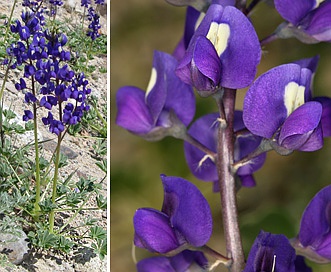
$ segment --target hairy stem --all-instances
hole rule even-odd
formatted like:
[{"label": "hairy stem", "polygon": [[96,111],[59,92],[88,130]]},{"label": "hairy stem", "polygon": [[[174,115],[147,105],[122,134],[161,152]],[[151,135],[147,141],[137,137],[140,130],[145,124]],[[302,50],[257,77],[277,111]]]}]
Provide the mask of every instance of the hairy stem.
[{"label": "hairy stem", "polygon": [[232,259],[232,263],[228,270],[232,272],[239,272],[243,270],[244,266],[244,256],[239,228],[236,195],[235,178],[233,172],[231,171],[231,167],[234,161],[234,140],[233,125],[236,90],[229,89],[225,89],[223,99],[218,101],[218,105],[221,113],[224,109],[226,120],[226,124],[220,124],[218,132],[217,158],[216,162],[219,179],[219,183],[221,198],[222,213],[225,237],[226,240],[227,256]]},{"label": "hairy stem", "polygon": [[[61,141],[61,133],[59,133],[55,156],[55,165],[53,181],[52,192],[52,203],[55,204],[56,196],[57,183],[59,170],[60,153]],[[54,209],[53,209],[52,209],[49,215],[49,232],[52,233],[54,232],[55,211]]]},{"label": "hairy stem", "polygon": [[[58,137],[55,156],[55,161],[54,165],[55,165],[53,181],[52,192],[52,204],[55,204],[57,195],[57,185],[59,170],[60,154],[60,150],[62,139],[62,134],[63,133],[59,132]],[[52,209],[49,216],[49,232],[53,234],[54,228],[55,215],[55,211],[56,210]],[[59,101],[59,110],[58,108],[60,122],[61,121],[62,123],[62,104],[60,100]]]},{"label": "hairy stem", "polygon": [[[33,115],[34,133],[34,137],[35,157],[35,162],[36,168],[35,172],[36,190],[35,200],[34,209],[34,219],[35,221],[39,221],[40,206],[39,205],[41,193],[41,189],[40,168],[39,153],[38,132],[37,111],[37,107],[36,103],[33,103]],[[32,77],[31,80],[31,84],[33,95],[36,96],[36,89],[34,77]]]}]

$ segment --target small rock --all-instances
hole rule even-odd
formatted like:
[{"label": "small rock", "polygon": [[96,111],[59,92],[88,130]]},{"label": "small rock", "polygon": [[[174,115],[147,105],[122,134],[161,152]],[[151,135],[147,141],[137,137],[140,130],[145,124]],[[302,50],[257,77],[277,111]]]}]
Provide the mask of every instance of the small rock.
[{"label": "small rock", "polygon": [[18,230],[19,234],[1,233],[0,234],[0,252],[7,255],[9,261],[14,264],[19,264],[23,261],[24,257],[24,255],[28,253],[29,248],[28,247],[28,240],[27,236],[22,230]]},{"label": "small rock", "polygon": [[[60,152],[64,154],[64,155],[68,157],[68,159],[74,159],[78,157],[78,154],[70,148],[64,145],[61,145],[60,150]],[[54,152],[56,148],[57,144],[55,141],[51,140],[52,141],[47,141],[43,143],[45,149],[50,150],[48,151]]]}]

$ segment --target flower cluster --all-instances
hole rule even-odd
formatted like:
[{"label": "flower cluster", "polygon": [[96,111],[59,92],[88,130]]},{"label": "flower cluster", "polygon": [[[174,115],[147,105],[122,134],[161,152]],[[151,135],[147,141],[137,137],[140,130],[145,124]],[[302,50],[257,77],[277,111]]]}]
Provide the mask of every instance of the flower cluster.
[{"label": "flower cluster", "polygon": [[99,30],[101,27],[99,20],[100,16],[99,14],[95,12],[94,8],[90,7],[89,6],[87,18],[90,22],[89,26],[88,27],[88,31],[87,36],[89,36],[92,40],[93,41],[100,36]]},{"label": "flower cluster", "polygon": [[[70,60],[70,52],[63,49],[67,42],[67,37],[61,33],[54,33],[45,28],[43,10],[36,12],[29,10],[22,13],[22,22],[18,20],[11,27],[11,32],[19,34],[20,40],[10,46],[7,50],[8,55],[12,59],[11,68],[23,65],[24,69],[24,75],[15,85],[17,90],[22,91],[25,95],[25,102],[42,107],[48,111],[47,116],[42,118],[43,123],[49,126],[49,130],[57,135],[63,131],[66,125],[72,125],[77,123],[81,120],[84,111],[89,110],[86,100],[91,91],[83,73],[77,74],[65,63]],[[26,121],[34,118],[32,111],[26,110],[22,120]],[[53,108],[58,107],[59,111],[55,116]],[[53,5],[60,5],[60,1],[54,1]],[[28,78],[31,82],[31,87],[26,84]]]},{"label": "flower cluster", "polygon": [[[275,8],[287,22],[268,38],[260,41],[248,15],[259,1],[252,1],[248,7],[240,7],[242,1],[222,0],[166,0],[174,5],[191,5],[187,10],[184,34],[172,55],[155,50],[151,77],[146,92],[136,87],[126,86],[119,89],[116,96],[117,112],[116,123],[130,132],[149,140],[158,140],[171,136],[184,140],[184,152],[187,163],[194,176],[204,181],[213,181],[215,191],[221,191],[225,230],[230,247],[233,239],[241,236],[234,231],[236,216],[225,217],[231,212],[236,213],[236,202],[226,203],[236,198],[226,197],[239,189],[235,182],[236,177],[240,178],[242,187],[256,186],[253,174],[262,167],[266,159],[266,152],[273,150],[282,155],[287,155],[295,151],[315,151],[323,147],[324,138],[331,136],[331,98],[313,96],[313,80],[319,61],[319,56],[294,61],[276,66],[255,79],[257,68],[261,58],[261,46],[277,37],[284,38],[293,36],[306,43],[331,42],[331,1],[302,0],[275,0]],[[161,175],[164,191],[164,201],[161,211],[150,208],[141,208],[136,211],[133,220],[135,230],[134,241],[135,246],[163,255],[142,260],[137,265],[138,271],[189,271],[189,265],[195,265],[201,269],[206,267],[205,248],[211,234],[212,219],[207,201],[195,186],[181,178]],[[305,263],[305,257],[320,263],[331,262],[330,229],[331,185],[316,194],[303,213],[298,237],[290,240],[284,235],[261,231],[252,246],[245,266],[237,262],[234,250],[240,251],[241,244],[229,249],[236,267],[232,271],[254,272],[267,271],[290,272],[308,272],[312,271]],[[193,121],[195,113],[195,100],[193,88],[203,97],[212,96],[217,102],[219,112],[206,114]],[[235,89],[248,88],[243,104],[243,110],[235,110]],[[222,257],[222,262],[228,266],[228,258]],[[200,250],[194,253],[190,250]]]}]

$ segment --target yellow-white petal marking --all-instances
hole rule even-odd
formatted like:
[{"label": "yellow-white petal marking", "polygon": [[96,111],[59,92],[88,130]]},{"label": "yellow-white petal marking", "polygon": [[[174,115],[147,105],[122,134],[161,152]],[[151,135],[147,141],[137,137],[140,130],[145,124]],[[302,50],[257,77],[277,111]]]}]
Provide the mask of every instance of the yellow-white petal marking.
[{"label": "yellow-white petal marking", "polygon": [[299,85],[295,82],[291,82],[286,85],[285,89],[284,98],[284,103],[287,110],[287,116],[289,116],[295,109],[304,104],[304,98],[305,86],[301,86]]},{"label": "yellow-white petal marking", "polygon": [[219,56],[224,52],[227,46],[230,35],[230,28],[228,24],[222,23],[219,24],[215,22],[212,22],[206,37],[211,41],[215,48]]},{"label": "yellow-white petal marking", "polygon": [[155,68],[153,66],[151,73],[150,81],[149,82],[146,90],[145,97],[146,98],[151,90],[152,90],[156,83],[157,79],[157,72]]}]

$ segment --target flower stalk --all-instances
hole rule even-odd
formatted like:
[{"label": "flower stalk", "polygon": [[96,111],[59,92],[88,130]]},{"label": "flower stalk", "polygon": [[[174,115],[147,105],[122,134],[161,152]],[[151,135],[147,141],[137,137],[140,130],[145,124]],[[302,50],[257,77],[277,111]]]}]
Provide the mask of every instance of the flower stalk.
[{"label": "flower stalk", "polygon": [[[40,167],[39,154],[38,130],[37,111],[37,107],[36,103],[33,103],[33,116],[34,134],[34,138],[35,156],[36,174],[35,172],[36,187],[36,191],[34,209],[33,213],[34,215],[34,219],[35,221],[39,221],[40,209],[39,202],[40,204],[41,190]],[[31,80],[33,95],[36,95],[35,85],[35,81],[33,76]]]},{"label": "flower stalk", "polygon": [[[55,165],[53,181],[52,188],[52,204],[55,204],[55,202],[57,194],[56,190],[57,188],[57,183],[59,171],[60,151],[62,137],[61,133],[59,133],[58,138],[56,150],[55,159]],[[49,215],[49,232],[52,233],[54,232],[55,211],[54,209],[53,209],[52,209]]]},{"label": "flower stalk", "polygon": [[216,163],[219,180],[220,193],[224,230],[226,242],[227,256],[232,259],[232,264],[229,268],[229,271],[234,272],[239,272],[243,270],[245,262],[244,261],[244,256],[241,239],[239,228],[237,209],[236,193],[235,178],[233,173],[231,170],[231,166],[234,161],[234,138],[233,129],[234,111],[236,91],[232,89],[225,89],[223,99],[218,101],[218,105],[221,113],[224,109],[226,120],[225,126],[219,126],[218,134],[217,157]]}]

